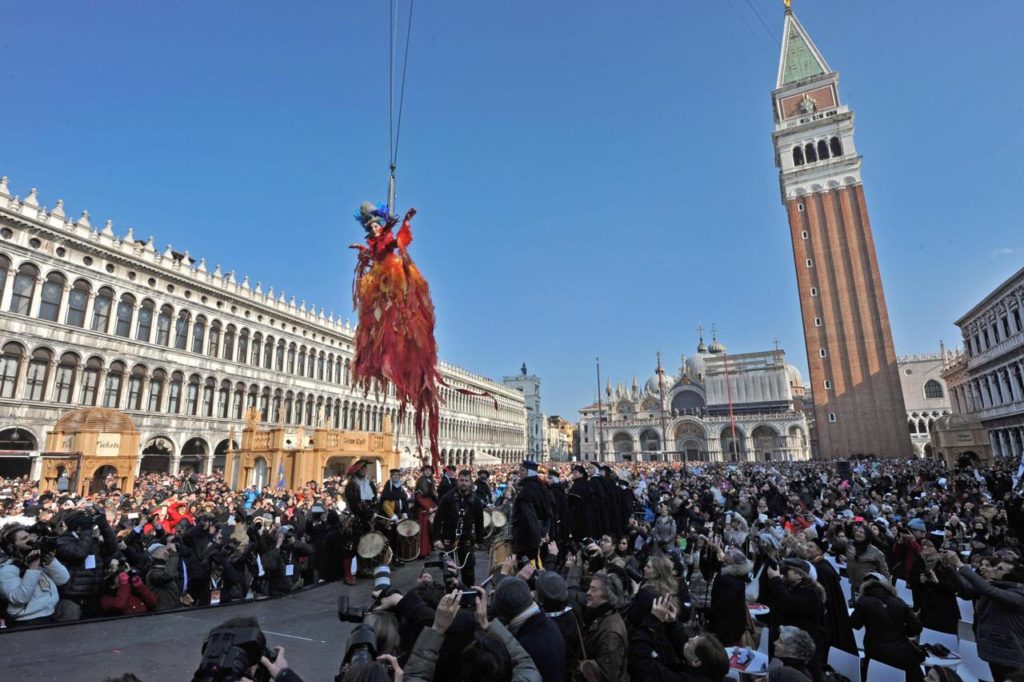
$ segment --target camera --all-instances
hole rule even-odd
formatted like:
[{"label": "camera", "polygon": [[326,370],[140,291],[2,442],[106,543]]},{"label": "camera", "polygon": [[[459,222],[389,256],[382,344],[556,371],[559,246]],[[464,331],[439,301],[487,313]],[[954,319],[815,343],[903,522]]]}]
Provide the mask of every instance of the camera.
[{"label": "camera", "polygon": [[461,592],[460,603],[460,608],[463,609],[475,610],[478,593],[474,590],[465,590]]},{"label": "camera", "polygon": [[253,678],[256,682],[266,682],[270,680],[269,672],[259,664],[263,655],[273,662],[277,655],[267,648],[265,636],[258,625],[233,625],[226,623],[211,630],[203,645],[202,651],[203,657],[193,677],[193,682],[233,682],[249,676],[250,667],[257,666],[256,672]]},{"label": "camera", "polygon": [[32,548],[39,551],[42,555],[55,554],[57,549],[57,544],[58,538],[55,536],[45,535],[40,537],[32,543]]},{"label": "camera", "polygon": [[349,670],[364,666],[376,660],[376,633],[372,626],[361,623],[355,627],[350,635],[343,660],[339,671],[335,677],[335,682],[341,682]]}]

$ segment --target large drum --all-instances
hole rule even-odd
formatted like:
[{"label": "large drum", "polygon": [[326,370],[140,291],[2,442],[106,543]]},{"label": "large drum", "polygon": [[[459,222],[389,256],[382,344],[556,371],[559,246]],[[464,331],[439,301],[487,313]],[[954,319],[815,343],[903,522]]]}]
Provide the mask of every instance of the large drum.
[{"label": "large drum", "polygon": [[494,509],[491,513],[491,526],[490,535],[501,537],[506,534],[507,518],[505,513]]},{"label": "large drum", "polygon": [[358,572],[359,577],[372,577],[375,568],[385,562],[389,548],[386,537],[379,532],[371,531],[362,536],[357,544]]},{"label": "large drum", "polygon": [[406,519],[397,524],[398,546],[396,552],[399,559],[406,562],[410,562],[414,561],[419,557],[420,551],[420,526],[418,522],[410,519]]},{"label": "large drum", "polygon": [[506,558],[513,555],[511,540],[500,540],[492,544],[489,551],[489,565],[488,572],[493,573],[497,572]]},{"label": "large drum", "polygon": [[491,510],[483,510],[484,527],[485,533],[488,537],[491,533],[493,528],[492,521],[492,514]]}]

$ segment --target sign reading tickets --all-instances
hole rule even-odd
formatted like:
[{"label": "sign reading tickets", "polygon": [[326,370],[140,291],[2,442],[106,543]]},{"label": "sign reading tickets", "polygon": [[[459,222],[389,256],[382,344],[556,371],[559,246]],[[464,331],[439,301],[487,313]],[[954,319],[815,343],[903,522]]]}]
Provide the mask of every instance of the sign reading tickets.
[{"label": "sign reading tickets", "polygon": [[96,456],[103,457],[115,457],[120,454],[121,434],[117,433],[102,433],[97,436],[96,452]]}]

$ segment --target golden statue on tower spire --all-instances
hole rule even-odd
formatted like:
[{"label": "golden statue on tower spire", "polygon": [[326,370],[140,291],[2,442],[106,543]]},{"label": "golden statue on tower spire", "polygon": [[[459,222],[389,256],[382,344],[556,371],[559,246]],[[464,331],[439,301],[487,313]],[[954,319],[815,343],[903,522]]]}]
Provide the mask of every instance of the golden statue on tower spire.
[{"label": "golden statue on tower spire", "polygon": [[783,3],[785,7],[787,12],[791,12],[792,7],[791,9],[792,0],[783,0]]}]

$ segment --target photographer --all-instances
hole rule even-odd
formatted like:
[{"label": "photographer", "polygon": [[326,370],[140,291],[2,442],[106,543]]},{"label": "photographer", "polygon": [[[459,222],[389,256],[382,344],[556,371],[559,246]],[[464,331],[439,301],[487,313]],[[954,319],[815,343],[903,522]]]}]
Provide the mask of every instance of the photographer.
[{"label": "photographer", "polygon": [[147,550],[153,559],[153,563],[145,578],[146,585],[157,596],[157,604],[153,610],[161,611],[179,608],[183,605],[188,606],[193,605],[193,600],[183,588],[183,581],[182,560],[177,551],[177,547],[173,537],[167,539],[167,544],[152,543]]},{"label": "photographer", "polygon": [[[278,682],[302,682],[301,678],[289,667],[283,647],[276,647],[272,653],[267,649],[265,636],[254,617],[240,617],[228,620],[209,631],[202,647],[202,660],[192,678],[193,682],[211,682],[223,680],[235,681],[240,680],[269,679]],[[267,674],[263,675],[260,668],[265,669]]]},{"label": "photographer", "polygon": [[296,541],[294,529],[289,524],[279,528],[273,536],[275,545],[261,555],[261,559],[266,575],[266,579],[270,596],[276,596],[288,593],[303,586],[302,569],[305,561],[312,553],[311,547],[305,543]]},{"label": "photographer", "polygon": [[52,551],[45,553],[30,533],[21,526],[6,528],[0,539],[0,548],[8,556],[0,565],[0,596],[8,602],[7,617],[14,625],[25,625],[52,622],[59,599],[58,586],[66,583],[70,577],[68,571],[54,556]]},{"label": "photographer", "polygon": [[[105,568],[117,554],[117,540],[102,510],[92,510],[74,513],[66,519],[67,531],[57,539],[56,557],[67,569],[70,575],[69,580],[62,586],[61,597],[81,607],[81,618],[96,615]],[[69,608],[68,617],[73,615]]]},{"label": "photographer", "polygon": [[461,568],[462,585],[469,586],[475,584],[475,559],[472,543],[482,544],[486,535],[483,520],[483,506],[474,492],[472,473],[468,470],[464,470],[459,473],[456,487],[442,498],[437,512],[432,535],[436,540],[434,549],[443,550],[446,544],[455,550],[455,560]]},{"label": "photographer", "polygon": [[[486,594],[483,588],[476,587],[477,595],[475,614],[479,630],[474,637],[473,642],[463,650],[461,672],[457,681],[476,682],[483,679],[489,682],[541,682],[541,677],[534,662],[506,628],[499,621],[490,621],[487,615]],[[436,613],[433,626],[421,631],[402,675],[405,682],[430,682],[434,679],[437,659],[447,632],[459,610],[461,594],[456,590],[442,598]]]},{"label": "photographer", "polygon": [[108,590],[99,600],[99,605],[103,615],[127,615],[145,613],[157,607],[157,597],[144,583],[142,579],[135,570],[131,569],[125,562],[121,562],[116,572],[112,573],[107,582]]}]

